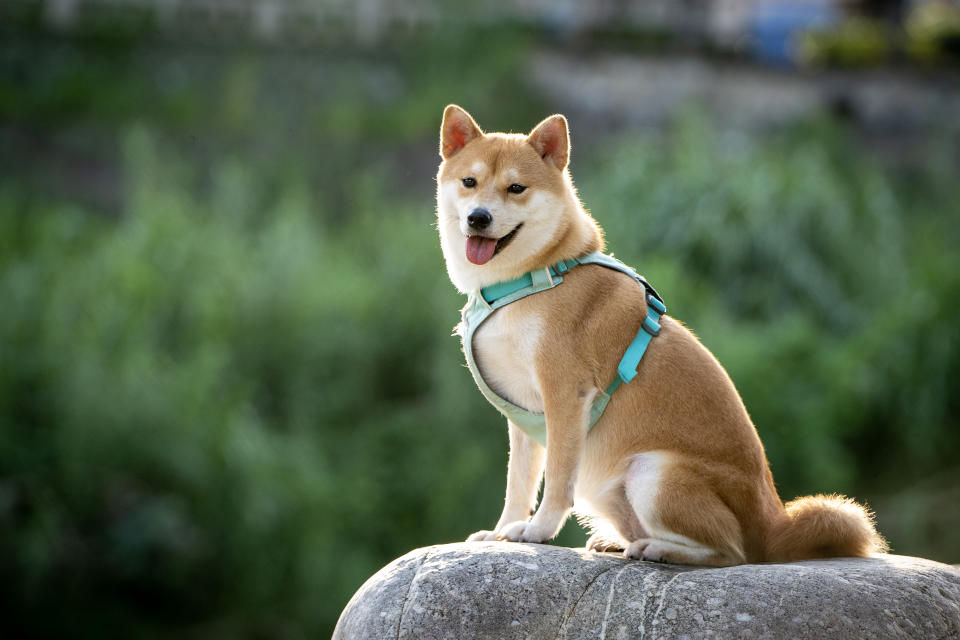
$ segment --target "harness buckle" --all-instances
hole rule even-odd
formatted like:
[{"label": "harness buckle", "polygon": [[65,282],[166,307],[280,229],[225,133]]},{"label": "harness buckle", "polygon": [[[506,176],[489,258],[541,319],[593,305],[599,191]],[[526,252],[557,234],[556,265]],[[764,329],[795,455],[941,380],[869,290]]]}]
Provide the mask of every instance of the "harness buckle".
[{"label": "harness buckle", "polygon": [[551,288],[562,282],[562,278],[556,275],[552,274],[550,268],[547,267],[529,272],[533,289],[536,292]]},{"label": "harness buckle", "polygon": [[648,313],[640,327],[652,337],[656,337],[660,333],[661,327],[659,323],[651,317],[648,308]]},{"label": "harness buckle", "polygon": [[654,296],[650,294],[647,294],[646,298],[648,306],[652,307],[660,314],[664,314],[666,311],[666,307],[663,302],[662,302]]}]

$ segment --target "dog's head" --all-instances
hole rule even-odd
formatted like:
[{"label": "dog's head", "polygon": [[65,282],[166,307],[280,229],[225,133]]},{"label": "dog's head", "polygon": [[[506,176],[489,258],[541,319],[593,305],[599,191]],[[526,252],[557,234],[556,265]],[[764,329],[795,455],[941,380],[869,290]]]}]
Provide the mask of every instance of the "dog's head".
[{"label": "dog's head", "polygon": [[495,133],[485,134],[467,112],[454,104],[444,110],[440,141],[441,163],[438,176],[438,224],[442,247],[451,279],[460,291],[469,291],[500,281],[511,279],[539,266],[538,262],[551,257],[556,247],[585,216],[596,237],[596,226],[580,206],[567,171],[570,145],[566,118],[556,114],[544,120],[527,135]]}]

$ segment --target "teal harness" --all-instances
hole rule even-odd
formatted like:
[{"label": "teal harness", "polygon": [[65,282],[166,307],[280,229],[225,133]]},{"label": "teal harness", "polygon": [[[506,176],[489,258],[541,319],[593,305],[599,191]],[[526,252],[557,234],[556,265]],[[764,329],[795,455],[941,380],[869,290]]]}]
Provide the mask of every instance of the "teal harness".
[{"label": "teal harness", "polygon": [[563,275],[580,264],[596,264],[627,274],[644,287],[647,306],[647,314],[638,333],[625,352],[617,368],[617,374],[606,390],[599,392],[590,410],[589,431],[601,417],[613,394],[622,382],[629,383],[636,375],[639,364],[652,338],[658,335],[660,330],[659,317],[667,311],[660,297],[645,279],[628,266],[609,255],[594,252],[578,258],[565,260],[550,267],[529,272],[514,280],[497,283],[470,294],[466,305],[462,311],[462,322],[459,329],[468,366],[478,387],[489,402],[508,419],[541,444],[546,446],[546,422],[544,414],[528,411],[497,395],[483,380],[473,354],[473,336],[482,323],[497,309],[530,295],[553,288],[563,282]]}]

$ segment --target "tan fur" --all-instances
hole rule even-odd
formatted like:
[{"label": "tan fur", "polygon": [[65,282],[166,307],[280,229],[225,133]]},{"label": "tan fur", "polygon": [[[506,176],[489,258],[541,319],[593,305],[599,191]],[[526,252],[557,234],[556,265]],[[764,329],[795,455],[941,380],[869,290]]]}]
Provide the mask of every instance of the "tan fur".
[{"label": "tan fur", "polygon": [[[546,415],[548,447],[544,449],[511,423],[507,492],[503,514],[493,530],[476,532],[469,540],[497,539],[542,542],[555,536],[572,509],[596,531],[587,546],[599,550],[623,549],[628,556],[660,561],[714,566],[844,555],[864,556],[886,549],[865,508],[837,495],[805,497],[784,506],[777,495],[762,444],[736,390],[722,366],[682,324],[667,315],[639,366],[637,378],[619,388],[600,421],[587,433],[589,409],[597,392],[610,384],[622,354],[637,332],[647,312],[642,290],[631,278],[595,264],[572,269],[561,286],[522,299],[494,312],[473,337],[475,357],[486,383],[508,400]],[[438,181],[438,225],[448,270],[456,286],[465,292],[604,247],[601,229],[580,204],[566,168],[570,147],[564,116],[548,117],[528,135],[483,133],[468,114],[452,104],[444,113]],[[466,215],[479,203],[493,214],[489,235],[498,239],[523,222],[513,241],[484,265],[473,265],[465,259]],[[542,502],[530,518],[542,472],[544,481]],[[521,195],[506,192],[513,181],[528,187]],[[467,175],[477,179],[477,187],[468,190],[461,182]]]}]

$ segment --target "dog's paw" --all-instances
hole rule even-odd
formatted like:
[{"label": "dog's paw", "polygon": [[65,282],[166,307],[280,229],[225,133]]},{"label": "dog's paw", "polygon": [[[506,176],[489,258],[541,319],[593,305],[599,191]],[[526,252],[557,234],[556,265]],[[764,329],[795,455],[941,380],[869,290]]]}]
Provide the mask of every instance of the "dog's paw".
[{"label": "dog's paw", "polygon": [[665,556],[665,550],[662,544],[658,544],[656,540],[648,538],[641,538],[630,543],[624,551],[624,555],[629,558],[638,559],[655,562],[666,562]]},{"label": "dog's paw", "polygon": [[517,542],[525,542],[542,543],[548,541],[552,536],[552,531],[542,527],[538,527],[533,521],[518,521],[508,524],[501,529],[498,534],[499,539],[507,540]]},{"label": "dog's paw", "polygon": [[466,540],[467,542],[484,541],[494,541],[499,539],[495,531],[482,530],[476,532],[468,537]]},{"label": "dog's paw", "polygon": [[497,539],[517,542],[520,541],[529,523],[528,521],[517,521],[504,525],[497,533]]},{"label": "dog's paw", "polygon": [[587,551],[606,552],[615,552],[624,550],[623,542],[609,539],[609,538],[599,533],[595,533],[587,540],[586,547]]},{"label": "dog's paw", "polygon": [[644,552],[649,545],[651,540],[647,538],[641,538],[630,543],[624,551],[624,556],[633,559],[642,559]]}]

